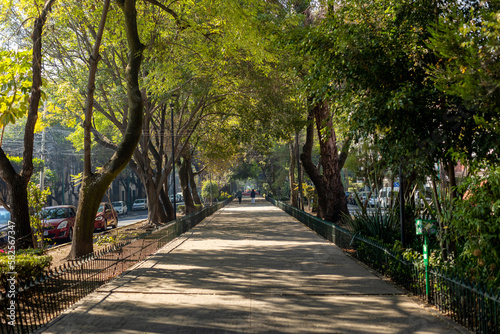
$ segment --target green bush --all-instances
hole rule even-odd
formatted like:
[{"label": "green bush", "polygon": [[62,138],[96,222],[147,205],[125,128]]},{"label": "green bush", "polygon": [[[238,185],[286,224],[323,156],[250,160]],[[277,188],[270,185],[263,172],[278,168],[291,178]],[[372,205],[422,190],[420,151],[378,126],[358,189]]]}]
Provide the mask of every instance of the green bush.
[{"label": "green bush", "polygon": [[498,289],[500,283],[500,168],[486,169],[484,176],[471,176],[461,186],[458,192],[465,193],[464,198],[456,200],[453,216],[450,227],[452,235],[457,242],[457,256],[456,263],[457,269],[461,269],[472,280]]},{"label": "green bush", "polygon": [[218,198],[219,194],[218,187],[217,183],[213,181],[212,182],[208,181],[204,181],[202,186],[202,190],[201,195],[205,201],[209,201],[211,197],[214,201]]},{"label": "green bush", "polygon": [[0,283],[2,287],[6,287],[7,278],[10,278],[9,272],[13,272],[17,273],[17,282],[24,282],[30,279],[37,279],[50,265],[52,260],[52,256],[45,255],[39,250],[23,250],[16,253],[14,260],[14,271],[10,266],[10,256],[6,253],[0,253]]},{"label": "green bush", "polygon": [[219,195],[218,200],[219,201],[223,201],[229,198],[231,198],[231,195],[226,192],[223,192]]},{"label": "green bush", "polygon": [[344,215],[344,221],[351,229],[353,233],[358,233],[366,237],[372,238],[385,244],[392,244],[399,238],[399,220],[394,211],[388,209],[384,215],[379,207],[376,211],[369,211],[363,210],[359,213],[355,214],[354,218],[348,215]]}]

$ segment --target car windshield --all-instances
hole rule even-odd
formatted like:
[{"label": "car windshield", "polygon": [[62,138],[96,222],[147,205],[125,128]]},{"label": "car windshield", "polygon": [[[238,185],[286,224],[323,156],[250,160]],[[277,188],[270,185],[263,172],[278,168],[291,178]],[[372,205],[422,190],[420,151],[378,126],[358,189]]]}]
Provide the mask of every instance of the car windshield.
[{"label": "car windshield", "polygon": [[135,203],[138,204],[142,204],[146,201],[142,200],[136,200]]},{"label": "car windshield", "polygon": [[43,210],[42,214],[44,219],[49,219],[47,220],[54,219],[58,219],[67,218],[69,217],[68,210],[67,208],[50,208],[48,209],[43,209]]},{"label": "car windshield", "polygon": [[124,205],[120,202],[115,202],[111,205],[113,205],[113,207],[121,207]]}]

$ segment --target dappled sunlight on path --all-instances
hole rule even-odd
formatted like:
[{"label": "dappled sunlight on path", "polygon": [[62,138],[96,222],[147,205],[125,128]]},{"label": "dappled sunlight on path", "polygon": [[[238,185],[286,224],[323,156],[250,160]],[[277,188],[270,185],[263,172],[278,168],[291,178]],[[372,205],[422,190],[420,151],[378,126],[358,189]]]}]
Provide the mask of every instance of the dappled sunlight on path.
[{"label": "dappled sunlight on path", "polygon": [[255,205],[244,199],[241,205],[235,201],[171,243],[127,274],[105,285],[80,303],[45,331],[49,333],[71,332],[98,333],[306,333],[457,333],[448,323],[440,320],[409,298],[400,290],[389,284],[344,254],[339,248],[324,240],[279,209],[259,198]]}]

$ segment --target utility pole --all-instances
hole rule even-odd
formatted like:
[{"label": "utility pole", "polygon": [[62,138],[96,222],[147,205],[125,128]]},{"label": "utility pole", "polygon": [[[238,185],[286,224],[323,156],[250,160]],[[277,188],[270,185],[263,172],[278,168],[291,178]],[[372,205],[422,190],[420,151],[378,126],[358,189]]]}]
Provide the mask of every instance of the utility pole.
[{"label": "utility pole", "polygon": [[404,188],[403,164],[404,163],[401,163],[399,167],[399,189],[400,211],[400,215],[401,237],[401,242],[404,248],[405,246],[406,248],[405,227],[405,212],[404,193],[405,189]]}]

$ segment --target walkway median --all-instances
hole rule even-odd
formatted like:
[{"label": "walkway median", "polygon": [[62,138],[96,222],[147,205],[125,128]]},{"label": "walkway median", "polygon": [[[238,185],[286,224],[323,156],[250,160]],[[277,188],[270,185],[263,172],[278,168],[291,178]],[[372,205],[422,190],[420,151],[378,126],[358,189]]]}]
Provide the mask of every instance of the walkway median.
[{"label": "walkway median", "polygon": [[456,333],[462,330],[434,312],[426,308],[346,255],[336,246],[322,239],[293,218],[259,197],[255,205],[245,198],[241,205],[235,201],[206,219],[191,230],[168,244],[151,257],[127,273],[103,286],[42,329],[43,333],[352,333]]}]

